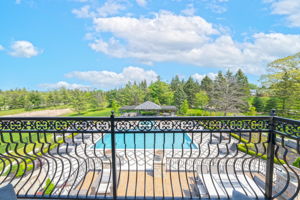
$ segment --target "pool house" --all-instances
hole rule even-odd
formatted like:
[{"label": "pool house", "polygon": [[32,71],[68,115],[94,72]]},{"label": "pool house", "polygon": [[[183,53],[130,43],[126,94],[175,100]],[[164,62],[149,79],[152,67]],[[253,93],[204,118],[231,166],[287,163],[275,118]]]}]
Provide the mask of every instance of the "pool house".
[{"label": "pool house", "polygon": [[123,112],[123,116],[134,116],[153,115],[172,116],[174,116],[177,110],[176,106],[164,105],[158,105],[150,101],[147,101],[139,105],[126,106],[122,107],[119,109],[122,114]]}]

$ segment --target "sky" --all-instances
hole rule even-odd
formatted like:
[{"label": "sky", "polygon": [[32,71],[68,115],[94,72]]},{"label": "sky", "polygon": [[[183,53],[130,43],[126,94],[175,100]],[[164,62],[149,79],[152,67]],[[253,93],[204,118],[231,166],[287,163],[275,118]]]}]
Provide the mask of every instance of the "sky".
[{"label": "sky", "polygon": [[300,0],[0,0],[0,89],[5,90],[19,88],[24,88],[32,90],[50,90],[62,87],[73,89],[100,89],[107,90],[121,87],[129,81],[139,82],[145,80],[149,83],[156,80],[159,75],[162,80],[169,82],[176,74],[185,79],[191,76],[199,82],[206,74],[213,79],[217,72],[230,70],[234,72],[240,68],[247,74],[250,82],[259,84],[260,76],[268,72],[267,64],[279,58],[295,54],[300,51]]}]

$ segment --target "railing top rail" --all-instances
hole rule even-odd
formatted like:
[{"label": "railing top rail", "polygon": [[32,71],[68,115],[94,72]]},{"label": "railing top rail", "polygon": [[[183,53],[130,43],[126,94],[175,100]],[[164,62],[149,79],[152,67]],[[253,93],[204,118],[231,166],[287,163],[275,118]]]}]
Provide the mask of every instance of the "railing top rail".
[{"label": "railing top rail", "polygon": [[143,119],[148,120],[189,120],[267,120],[271,118],[270,116],[150,116],[152,117],[144,116],[140,116],[138,117],[116,117],[115,120],[139,120]]},{"label": "railing top rail", "polygon": [[109,120],[112,118],[108,117],[1,117],[0,115],[0,121],[5,120]]},{"label": "railing top rail", "polygon": [[300,127],[300,120],[291,119],[282,117],[279,117],[275,116],[274,119],[276,121],[288,122],[299,125]]},{"label": "railing top rail", "polygon": [[[138,117],[116,117],[113,119],[118,120],[139,120],[143,119],[158,120],[162,120],[160,119],[167,120],[191,120],[198,120],[240,120],[238,119],[245,120],[256,120],[254,119],[261,120],[267,120],[271,118],[271,116],[140,116]],[[109,120],[112,118],[110,117],[0,117],[0,121],[3,120]]]}]

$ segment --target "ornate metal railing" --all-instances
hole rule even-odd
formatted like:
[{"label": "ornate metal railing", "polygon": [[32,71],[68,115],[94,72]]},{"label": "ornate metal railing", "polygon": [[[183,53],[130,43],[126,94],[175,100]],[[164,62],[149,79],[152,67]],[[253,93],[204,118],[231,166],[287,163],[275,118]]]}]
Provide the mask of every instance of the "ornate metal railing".
[{"label": "ornate metal railing", "polygon": [[93,118],[16,118],[0,117],[0,187],[9,184],[13,185],[18,198],[33,199],[94,199],[171,198],[221,199],[232,198],[233,190],[255,199],[273,198],[288,199],[294,199],[299,198],[300,183],[299,177],[300,171],[300,122],[273,116],[257,117],[161,117],[117,118],[113,116],[106,118],[97,117]]}]

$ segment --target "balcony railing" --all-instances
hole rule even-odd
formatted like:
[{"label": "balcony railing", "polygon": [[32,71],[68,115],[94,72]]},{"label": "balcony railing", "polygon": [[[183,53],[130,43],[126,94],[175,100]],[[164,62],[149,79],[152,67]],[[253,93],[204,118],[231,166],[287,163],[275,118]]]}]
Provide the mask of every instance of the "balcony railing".
[{"label": "balcony railing", "polygon": [[178,198],[227,199],[232,197],[233,190],[255,199],[299,199],[300,181],[299,177],[300,169],[292,165],[300,155],[300,122],[273,116],[255,117],[150,117],[128,118],[112,117],[78,118],[12,118],[4,117],[0,118],[0,187],[9,184],[13,185],[18,198],[31,199],[125,199],[142,198],[173,199]]}]

